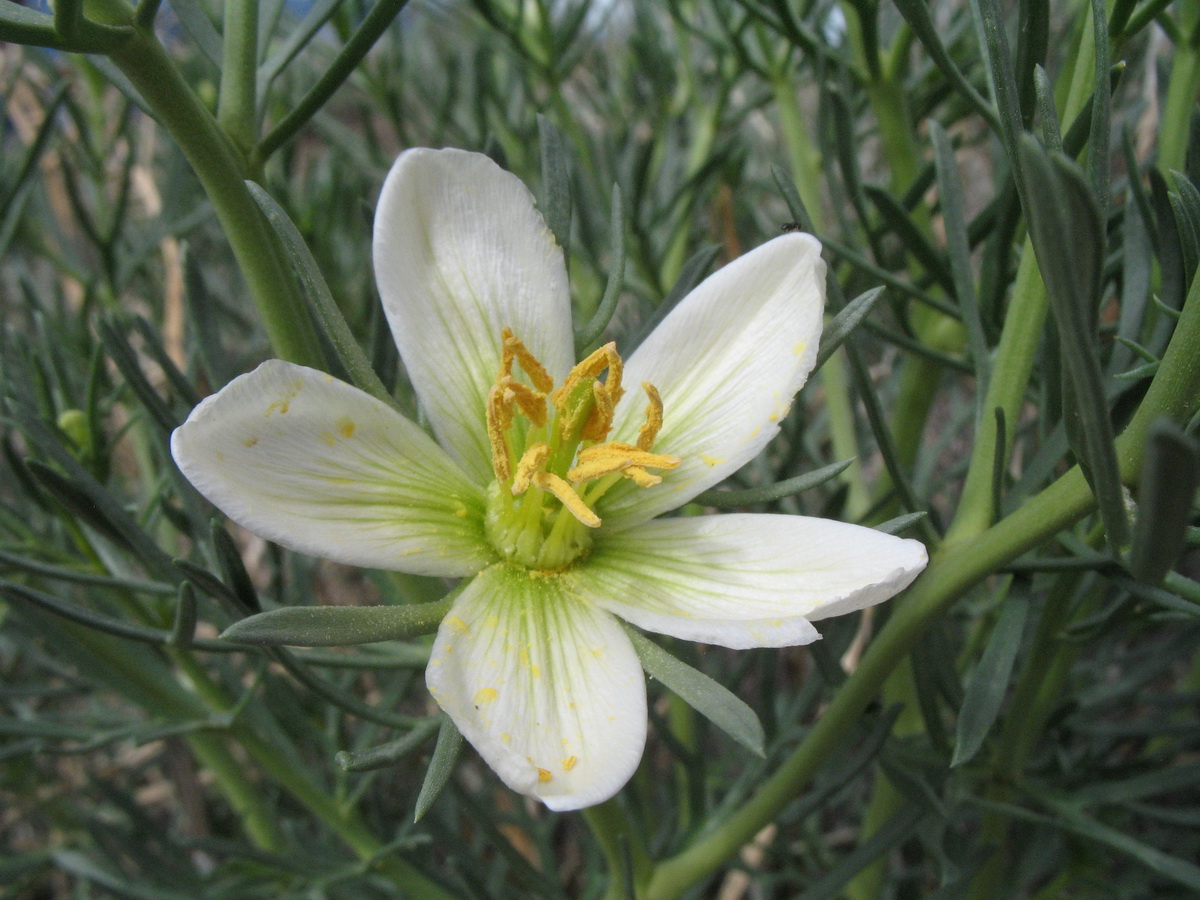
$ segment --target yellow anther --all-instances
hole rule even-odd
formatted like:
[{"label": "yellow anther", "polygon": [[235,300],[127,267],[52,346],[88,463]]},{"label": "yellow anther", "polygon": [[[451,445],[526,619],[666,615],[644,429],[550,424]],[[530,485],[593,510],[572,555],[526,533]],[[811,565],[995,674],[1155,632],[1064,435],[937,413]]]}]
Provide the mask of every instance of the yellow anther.
[{"label": "yellow anther", "polygon": [[512,422],[512,392],[507,392],[499,385],[493,385],[489,392],[486,414],[486,423],[489,440],[491,445],[493,469],[498,481],[503,482],[508,480],[511,475],[511,467],[506,434]]},{"label": "yellow anther", "polygon": [[621,384],[623,364],[613,341],[595,351],[582,361],[574,366],[562,384],[550,395],[550,399],[560,411],[575,384],[584,378],[597,377],[607,368],[608,372],[605,385],[614,407],[624,393]]},{"label": "yellow anther", "polygon": [[529,378],[535,388],[544,394],[550,392],[553,387],[553,380],[547,371],[522,342],[507,326],[502,331],[502,351],[501,378],[512,375],[512,364],[515,359]]},{"label": "yellow anther", "polygon": [[544,443],[536,443],[525,451],[518,463],[512,486],[512,492],[514,496],[524,493],[532,483],[533,475],[546,460],[550,452],[550,447]]},{"label": "yellow anther", "polygon": [[576,466],[568,472],[568,479],[573,483],[577,484],[590,481],[617,472],[625,470],[632,464],[626,455],[617,453],[610,456],[594,457]]},{"label": "yellow anther", "polygon": [[510,375],[503,375],[497,383],[504,388],[506,392],[511,392],[512,398],[525,417],[531,421],[534,425],[539,427],[545,424],[547,417],[547,407],[544,394],[512,379]]},{"label": "yellow anther", "polygon": [[661,483],[662,477],[650,473],[640,466],[630,466],[622,471],[622,475],[631,479],[638,486],[644,488],[651,487]]},{"label": "yellow anther", "polygon": [[592,384],[594,403],[589,417],[580,434],[582,440],[598,443],[604,441],[610,431],[612,424],[615,404],[606,385],[595,380]]},{"label": "yellow anther", "polygon": [[677,468],[681,461],[677,458],[663,454],[656,454],[627,443],[615,441],[581,450],[578,457],[578,463],[582,465],[596,459],[604,459],[618,457],[627,460],[630,465],[648,468],[671,470]]},{"label": "yellow anther", "polygon": [[587,527],[594,528],[601,524],[601,520],[591,509],[587,507],[571,485],[560,477],[551,473],[539,471],[532,476],[533,483],[554,495],[575,518]]},{"label": "yellow anther", "polygon": [[642,382],[642,388],[646,393],[649,400],[645,413],[645,422],[639,430],[637,445],[640,449],[650,451],[663,424],[663,404],[659,393],[655,386],[648,382]]}]

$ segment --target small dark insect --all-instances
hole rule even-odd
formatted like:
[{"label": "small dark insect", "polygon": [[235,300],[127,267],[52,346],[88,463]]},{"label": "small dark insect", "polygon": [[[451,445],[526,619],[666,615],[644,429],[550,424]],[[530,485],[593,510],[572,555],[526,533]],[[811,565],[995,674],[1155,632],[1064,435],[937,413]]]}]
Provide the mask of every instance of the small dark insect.
[{"label": "small dark insect", "polygon": [[798,223],[794,221],[785,222],[781,227],[781,231],[784,233],[790,233],[800,231],[802,230],[802,226]]}]

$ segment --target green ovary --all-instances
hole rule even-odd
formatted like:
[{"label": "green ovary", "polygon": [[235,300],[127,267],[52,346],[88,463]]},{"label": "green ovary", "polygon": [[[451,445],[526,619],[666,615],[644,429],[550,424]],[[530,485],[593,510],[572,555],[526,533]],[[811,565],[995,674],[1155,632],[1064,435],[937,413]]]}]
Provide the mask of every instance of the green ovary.
[{"label": "green ovary", "polygon": [[493,480],[488,490],[485,529],[488,540],[505,559],[529,569],[552,571],[563,569],[587,552],[592,542],[591,531],[541,489],[533,487],[517,498],[503,486]]}]

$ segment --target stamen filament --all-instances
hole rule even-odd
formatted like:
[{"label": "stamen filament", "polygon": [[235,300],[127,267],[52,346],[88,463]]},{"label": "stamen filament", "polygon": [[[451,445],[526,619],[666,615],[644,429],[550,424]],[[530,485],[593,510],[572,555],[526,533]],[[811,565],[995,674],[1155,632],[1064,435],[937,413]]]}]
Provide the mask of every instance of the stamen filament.
[{"label": "stamen filament", "polygon": [[579,522],[591,528],[597,527],[602,523],[599,518],[583,501],[570,484],[558,476],[547,472],[537,472],[533,477],[534,484],[552,493]]}]

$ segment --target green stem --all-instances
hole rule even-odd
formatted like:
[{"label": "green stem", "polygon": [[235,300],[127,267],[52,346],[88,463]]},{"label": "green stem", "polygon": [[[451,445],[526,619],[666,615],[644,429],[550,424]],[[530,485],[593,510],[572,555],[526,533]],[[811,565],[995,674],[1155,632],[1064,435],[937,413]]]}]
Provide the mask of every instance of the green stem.
[{"label": "green stem", "polygon": [[222,67],[217,110],[217,121],[244,157],[254,148],[257,134],[257,77],[259,0],[227,0],[224,7]]},{"label": "green stem", "polygon": [[[629,895],[625,889],[628,879],[632,878],[636,893],[639,897],[650,875],[650,861],[645,848],[644,839],[621,809],[616,798],[584,810],[583,816],[599,845],[611,875],[603,900],[625,900]],[[631,866],[632,872],[626,872],[626,862]]]},{"label": "green stem", "polygon": [[818,235],[824,232],[824,211],[820,188],[821,180],[821,152],[811,139],[798,103],[796,86],[781,68],[772,72],[771,87],[779,117],[782,137],[788,153],[794,183],[815,230]]},{"label": "green stem", "polygon": [[322,368],[324,364],[313,328],[281,247],[243,181],[245,173],[228,139],[171,62],[162,46],[151,33],[139,32],[109,54],[112,62],[128,77],[188,159],[214,207],[249,289],[276,355],[296,363]]},{"label": "green stem", "polygon": [[[1157,165],[1160,172],[1167,178],[1173,170],[1183,171],[1190,133],[1190,123],[1200,85],[1200,43],[1196,38],[1200,31],[1193,23],[1188,42],[1176,45],[1171,61],[1171,69],[1160,123]],[[1186,8],[1190,4],[1181,4],[1181,8]]]},{"label": "green stem", "polygon": [[[895,602],[891,617],[803,743],[734,815],[699,841],[657,867],[649,884],[646,900],[673,900],[717,868],[773,819],[802,791],[824,762],[831,756],[892,672],[933,622],[957,599],[992,572],[1040,544],[1094,510],[1095,502],[1080,471],[1076,466],[1013,513],[979,535],[968,554],[943,546],[932,558],[928,568],[903,600]],[[1193,365],[1200,352],[1200,279],[1194,282],[1172,340],[1148,392],[1130,424],[1116,443],[1122,479],[1131,484],[1139,474],[1147,427],[1160,416],[1186,422],[1200,406],[1200,366]]]},{"label": "green stem", "polygon": [[1016,423],[1044,329],[1048,306],[1048,298],[1030,241],[1026,240],[990,378],[956,515],[945,539],[946,546],[964,545],[988,528],[994,520],[993,470],[997,455],[1006,462],[1012,447],[1013,426],[1006,428],[1004,447],[998,447],[999,437],[994,409],[1003,409],[1005,423]]}]

